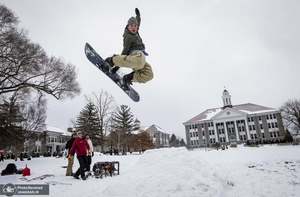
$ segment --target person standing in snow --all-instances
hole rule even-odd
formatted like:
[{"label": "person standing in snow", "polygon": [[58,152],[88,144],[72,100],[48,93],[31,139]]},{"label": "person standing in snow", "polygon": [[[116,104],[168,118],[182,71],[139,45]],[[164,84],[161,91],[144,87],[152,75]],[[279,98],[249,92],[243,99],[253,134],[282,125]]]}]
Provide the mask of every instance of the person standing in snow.
[{"label": "person standing in snow", "polygon": [[68,140],[66,144],[66,147],[65,147],[68,152],[68,157],[67,155],[68,161],[68,163],[66,172],[66,176],[71,176],[73,175],[72,166],[73,168],[74,158],[71,154],[70,156],[70,151],[74,142],[75,138],[76,138],[76,134],[72,134],[71,139]]},{"label": "person standing in snow", "polygon": [[0,161],[3,161],[4,163],[4,154],[2,153],[0,153]]},{"label": "person standing in snow", "polygon": [[81,176],[82,180],[86,180],[85,172],[87,167],[87,157],[89,149],[90,149],[88,144],[82,133],[79,131],[77,134],[78,137],[74,140],[74,142],[70,151],[70,155],[73,156],[74,156],[75,152],[77,154],[77,158],[80,166],[76,172],[73,176],[74,178],[79,179],[79,175]]},{"label": "person standing in snow", "polygon": [[86,133],[85,138],[89,146],[89,148],[87,158],[87,171],[90,171],[91,168],[92,158],[94,154],[93,149],[93,145],[91,140],[88,134],[87,135]]},{"label": "person standing in snow", "polygon": [[152,69],[150,64],[146,62],[145,56],[149,55],[145,52],[145,46],[139,33],[139,29],[141,21],[140,12],[138,8],[135,8],[136,17],[129,18],[128,22],[125,29],[123,36],[123,50],[121,55],[115,55],[111,57],[106,58],[105,61],[111,66],[110,71],[114,73],[121,67],[133,68],[133,72],[124,76],[123,79],[124,84],[131,84],[134,82],[145,83],[149,81],[153,78],[153,74]]}]

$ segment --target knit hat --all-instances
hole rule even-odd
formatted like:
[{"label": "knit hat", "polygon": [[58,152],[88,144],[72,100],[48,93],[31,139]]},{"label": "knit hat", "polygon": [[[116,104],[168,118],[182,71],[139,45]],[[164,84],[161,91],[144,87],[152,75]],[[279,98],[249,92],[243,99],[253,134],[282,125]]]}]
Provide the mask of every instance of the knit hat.
[{"label": "knit hat", "polygon": [[128,24],[129,25],[134,24],[138,25],[138,21],[137,21],[136,17],[131,17],[130,19],[129,17]]}]

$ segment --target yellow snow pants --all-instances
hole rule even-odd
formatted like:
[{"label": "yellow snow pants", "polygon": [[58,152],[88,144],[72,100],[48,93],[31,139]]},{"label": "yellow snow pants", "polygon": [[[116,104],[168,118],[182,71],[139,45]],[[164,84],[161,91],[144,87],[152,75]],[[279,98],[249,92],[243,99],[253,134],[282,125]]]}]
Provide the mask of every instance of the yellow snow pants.
[{"label": "yellow snow pants", "polygon": [[117,55],[113,57],[113,61],[114,65],[121,67],[131,68],[135,71],[134,73],[133,82],[145,83],[153,79],[153,74],[152,69],[150,64],[146,62],[144,53],[141,51],[134,51],[129,55]]},{"label": "yellow snow pants", "polygon": [[72,176],[72,169],[74,161],[74,156],[70,155],[68,158],[68,163],[67,167],[66,176]]}]

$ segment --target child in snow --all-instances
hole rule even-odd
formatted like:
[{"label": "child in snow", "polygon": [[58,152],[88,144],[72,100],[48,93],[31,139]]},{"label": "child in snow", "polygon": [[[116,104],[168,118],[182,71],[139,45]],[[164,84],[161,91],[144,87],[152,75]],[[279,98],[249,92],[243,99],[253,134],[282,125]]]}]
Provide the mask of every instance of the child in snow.
[{"label": "child in snow", "polygon": [[115,55],[111,57],[106,58],[106,62],[111,66],[110,71],[114,73],[120,68],[118,67],[123,67],[132,68],[133,72],[124,76],[123,79],[124,84],[131,84],[134,82],[145,83],[153,78],[153,74],[151,66],[146,61],[144,57],[148,55],[145,50],[145,46],[139,34],[139,30],[141,19],[139,11],[137,7],[135,10],[136,16],[129,19],[124,32],[123,37],[123,50],[121,55]]},{"label": "child in snow", "polygon": [[91,140],[88,134],[87,135],[86,133],[85,138],[89,146],[89,149],[87,157],[87,169],[88,173],[90,171],[90,167],[92,162],[92,158],[94,154],[93,149],[93,145]]}]

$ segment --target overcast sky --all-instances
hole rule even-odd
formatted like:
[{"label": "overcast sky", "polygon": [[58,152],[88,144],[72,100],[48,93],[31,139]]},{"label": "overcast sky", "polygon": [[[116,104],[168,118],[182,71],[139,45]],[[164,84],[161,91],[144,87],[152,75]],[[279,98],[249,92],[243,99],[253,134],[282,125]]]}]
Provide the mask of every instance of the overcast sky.
[{"label": "overcast sky", "polygon": [[[119,105],[124,104],[130,106],[135,116],[146,126],[157,124],[165,130],[180,136],[185,136],[185,131],[182,123],[209,108],[222,106],[221,95],[225,85],[231,94],[233,104],[240,104],[249,102],[275,108],[279,107],[287,100],[291,98],[300,98],[299,78],[300,68],[300,11],[300,2],[296,0],[225,0],[193,0],[188,1],[180,0],[163,1],[159,0],[124,0],[120,1],[80,0],[0,0],[4,4],[15,12],[21,21],[20,26],[28,31],[28,36],[35,42],[40,44],[49,55],[60,57],[76,66],[78,77],[82,92],[80,96],[62,101],[57,101],[51,98],[48,102],[48,124],[64,129],[71,125],[70,120],[76,117],[85,104],[84,95],[90,95],[94,92],[108,91]],[[137,103],[132,102],[122,91],[88,61],[84,53],[84,43],[88,42],[104,57],[121,52],[123,31],[129,17],[133,16],[135,6],[140,9],[142,20],[140,32],[148,53],[147,61],[153,66],[154,79],[146,84],[136,84],[135,88],[140,93],[141,101]]]}]

